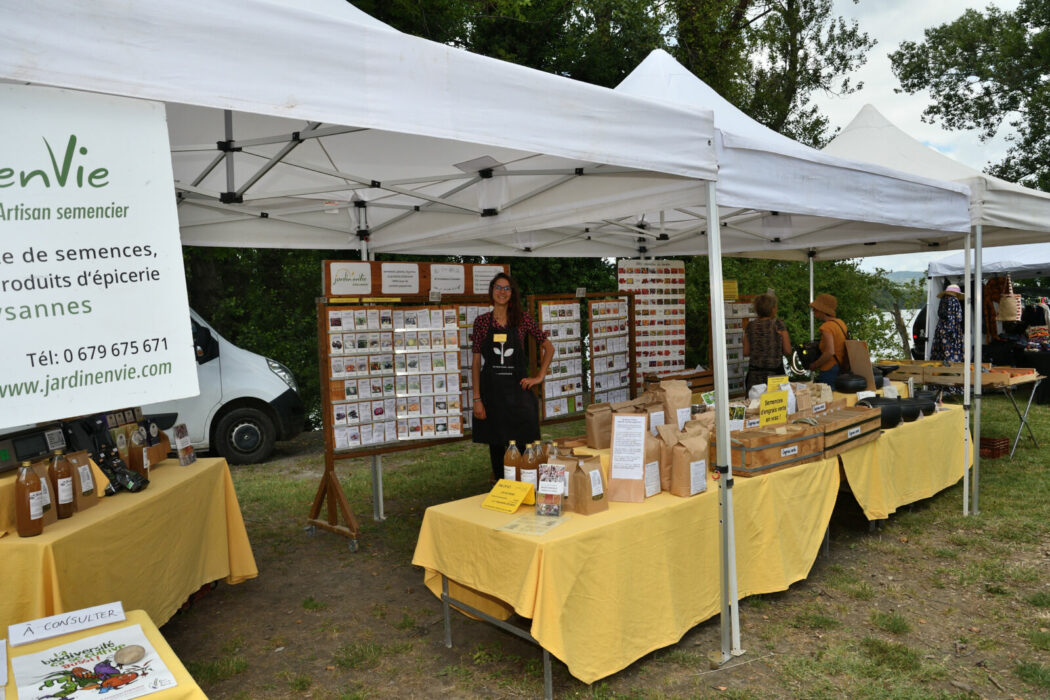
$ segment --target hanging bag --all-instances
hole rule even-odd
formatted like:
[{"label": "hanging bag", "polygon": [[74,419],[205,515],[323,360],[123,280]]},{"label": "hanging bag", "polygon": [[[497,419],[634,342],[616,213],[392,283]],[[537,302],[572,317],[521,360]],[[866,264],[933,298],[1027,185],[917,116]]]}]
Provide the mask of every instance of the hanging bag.
[{"label": "hanging bag", "polygon": [[997,319],[1000,321],[1009,322],[1020,321],[1023,307],[1020,295],[1015,294],[1012,285],[1012,280],[1008,274],[1007,279],[1006,292],[1000,296],[998,306],[998,312]]}]

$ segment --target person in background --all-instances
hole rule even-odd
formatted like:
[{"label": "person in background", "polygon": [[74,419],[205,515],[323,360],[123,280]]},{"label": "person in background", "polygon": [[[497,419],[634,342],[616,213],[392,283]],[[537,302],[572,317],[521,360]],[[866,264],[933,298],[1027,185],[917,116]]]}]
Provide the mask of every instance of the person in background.
[{"label": "person in background", "polygon": [[953,362],[962,362],[964,358],[963,335],[963,303],[964,295],[959,286],[951,283],[944,291],[939,294],[940,301],[938,311],[938,319],[931,348],[930,359]]},{"label": "person in background", "polygon": [[[554,347],[548,336],[522,308],[517,285],[508,274],[500,272],[490,281],[489,295],[494,307],[491,312],[478,316],[474,323],[472,339],[473,416],[472,439],[475,443],[489,444],[493,482],[503,477],[503,457],[510,440],[514,440],[522,451],[529,442],[540,440],[538,400],[531,388],[542,382],[554,354]],[[541,354],[537,374],[528,376],[527,339],[530,335],[534,338]]]},{"label": "person in background", "polygon": [[745,391],[749,392],[755,384],[764,384],[769,376],[784,374],[783,357],[791,354],[792,349],[789,334],[783,321],[777,317],[777,297],[771,293],[757,295],[753,302],[754,311],[758,317],[746,326],[743,338],[743,355],[749,358],[749,365],[745,380]]},{"label": "person in background", "polygon": [[833,387],[840,372],[849,370],[845,346],[848,333],[846,325],[842,320],[836,317],[837,299],[833,295],[821,293],[810,304],[816,319],[822,322],[819,328],[821,354],[811,368],[818,372],[815,382],[828,384]]}]

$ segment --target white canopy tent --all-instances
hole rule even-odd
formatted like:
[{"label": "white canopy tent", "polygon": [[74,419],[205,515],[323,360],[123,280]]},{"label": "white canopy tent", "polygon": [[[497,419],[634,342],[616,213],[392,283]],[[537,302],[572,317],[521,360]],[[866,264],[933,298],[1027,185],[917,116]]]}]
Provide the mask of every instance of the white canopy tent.
[{"label": "white canopy tent", "polygon": [[[864,159],[878,164],[966,184],[970,190],[970,225],[964,240],[963,271],[966,298],[972,302],[965,305],[965,324],[967,336],[964,361],[969,365],[972,345],[975,366],[981,365],[981,345],[970,342],[973,333],[972,315],[982,309],[981,284],[971,290],[970,257],[969,253],[971,229],[975,235],[975,254],[973,258],[976,278],[982,279],[983,247],[1045,241],[1050,233],[1050,194],[1027,188],[981,173],[923,145],[892,124],[871,105],[866,105],[851,122],[824,150],[834,155]],[[980,443],[981,382],[973,386],[976,405],[974,424],[974,443]],[[979,512],[979,489],[980,455],[978,450],[974,455],[973,512]],[[970,379],[967,375],[964,400],[969,424]],[[964,511],[968,513],[969,501],[968,476],[964,483]],[[928,322],[933,313],[927,312]]]},{"label": "white canopy tent", "polygon": [[[846,257],[851,245],[910,240],[926,233],[944,236],[966,229],[966,189],[827,156],[788,141],[727,110],[725,119],[741,125],[715,136],[707,105],[664,93],[660,103],[631,94],[664,73],[684,79],[682,68],[658,52],[618,93],[478,56],[395,32],[338,0],[235,0],[223,3],[189,0],[175,5],[147,2],[44,0],[11,0],[0,24],[0,78],[167,102],[183,243],[190,245],[326,248],[419,253],[600,256],[709,254],[714,329],[722,329],[721,236],[726,236],[726,251],[802,259],[818,248]],[[723,478],[724,591],[733,577],[731,494]],[[716,330],[713,342],[718,403],[727,405],[724,334]],[[725,196],[714,187],[716,145],[729,161]],[[728,415],[718,412],[719,464],[728,464]],[[723,656],[729,633],[723,604]],[[739,631],[733,620],[733,649],[739,649]]]}]

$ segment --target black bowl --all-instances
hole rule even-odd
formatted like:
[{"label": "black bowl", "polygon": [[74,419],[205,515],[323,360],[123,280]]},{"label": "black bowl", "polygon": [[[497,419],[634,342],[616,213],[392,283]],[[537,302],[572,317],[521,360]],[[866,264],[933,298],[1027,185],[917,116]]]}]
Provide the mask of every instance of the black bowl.
[{"label": "black bowl", "polygon": [[835,384],[835,390],[844,393],[852,393],[862,391],[867,389],[867,383],[866,379],[857,375],[850,373],[840,373],[836,379]]},{"label": "black bowl", "polygon": [[872,408],[877,408],[881,410],[881,429],[892,429],[901,423],[901,412],[900,407],[897,401],[880,397],[870,397],[858,401],[856,405]]},{"label": "black bowl", "polygon": [[887,376],[898,369],[899,369],[900,365],[888,364],[884,364],[880,363],[872,366],[877,369],[878,369],[882,372],[884,376]]}]

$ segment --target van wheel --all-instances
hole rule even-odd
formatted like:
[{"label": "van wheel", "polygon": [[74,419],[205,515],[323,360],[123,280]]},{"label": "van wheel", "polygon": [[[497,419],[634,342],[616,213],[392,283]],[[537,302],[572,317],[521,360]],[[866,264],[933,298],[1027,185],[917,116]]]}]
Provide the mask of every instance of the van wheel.
[{"label": "van wheel", "polygon": [[272,420],[262,411],[256,408],[244,407],[235,409],[224,416],[219,422],[216,429],[216,449],[231,464],[241,464],[258,463],[269,457],[272,452],[275,440],[275,428]]}]

